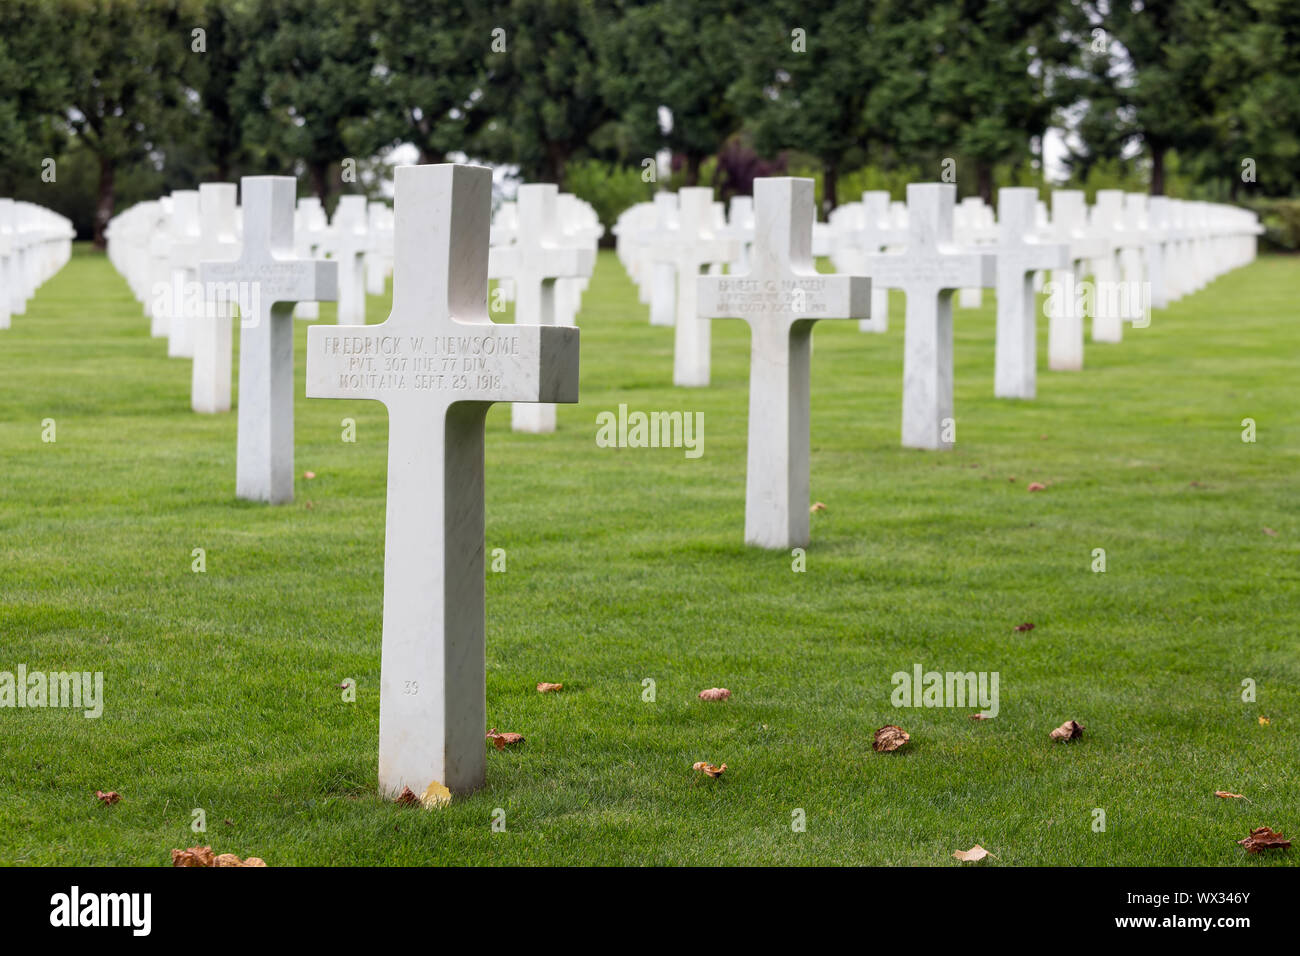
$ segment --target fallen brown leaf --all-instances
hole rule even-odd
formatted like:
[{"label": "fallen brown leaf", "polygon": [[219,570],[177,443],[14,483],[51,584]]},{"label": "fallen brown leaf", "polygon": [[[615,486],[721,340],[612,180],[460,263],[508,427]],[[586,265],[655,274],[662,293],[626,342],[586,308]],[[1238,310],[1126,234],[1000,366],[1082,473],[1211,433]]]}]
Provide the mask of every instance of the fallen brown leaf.
[{"label": "fallen brown leaf", "polygon": [[1068,741],[1076,739],[1082,736],[1085,728],[1072,719],[1067,721],[1059,727],[1053,730],[1050,734],[1051,739],[1059,741]]},{"label": "fallen brown leaf", "polygon": [[1262,528],[1263,533],[1269,536],[1277,536],[1278,532],[1274,529],[1267,527]]},{"label": "fallen brown leaf", "polygon": [[219,867],[266,867],[266,863],[260,858],[254,857],[250,857],[246,860],[242,860],[234,854],[230,853],[215,856],[214,866]]},{"label": "fallen brown leaf", "polygon": [[1223,791],[1216,791],[1213,793],[1217,797],[1225,799],[1247,799],[1244,795]]},{"label": "fallen brown leaf", "polygon": [[810,513],[817,513],[827,510],[827,506],[821,502],[814,502],[810,508]]},{"label": "fallen brown leaf", "polygon": [[202,847],[194,847],[183,850],[173,849],[171,853],[173,867],[211,867],[215,865],[215,859],[211,847],[206,846]]},{"label": "fallen brown leaf", "polygon": [[958,850],[953,853],[953,857],[963,862],[978,862],[989,856],[995,856],[981,846],[976,844],[969,850]]},{"label": "fallen brown leaf", "polygon": [[708,762],[700,761],[693,764],[693,770],[703,773],[713,778],[719,778],[726,770],[728,766],[724,763],[720,766],[716,766]]},{"label": "fallen brown leaf", "polygon": [[486,739],[492,742],[498,750],[502,750],[508,745],[516,744],[524,741],[525,737],[521,734],[513,732],[498,732],[494,727],[486,734]]},{"label": "fallen brown leaf", "polygon": [[542,682],[537,684],[536,690],[540,693],[556,692],[561,690],[564,684],[560,683],[552,683]]},{"label": "fallen brown leaf", "polygon": [[1035,628],[1035,624],[1031,622],[1026,622],[1016,626],[1014,630],[1018,632],[1024,632],[1033,630]]},{"label": "fallen brown leaf", "polygon": [[409,787],[404,788],[395,801],[398,805],[407,806],[419,804],[419,797]]},{"label": "fallen brown leaf", "polygon": [[106,792],[97,790],[95,795],[97,799],[101,801],[104,805],[112,805],[120,801],[120,794],[114,791]]},{"label": "fallen brown leaf", "polygon": [[1244,846],[1249,853],[1259,853],[1269,849],[1288,849],[1292,843],[1281,834],[1266,826],[1261,826],[1251,831],[1249,836],[1245,839],[1237,841],[1240,845]]},{"label": "fallen brown leaf", "polygon": [[873,749],[877,752],[893,752],[909,742],[911,736],[896,725],[887,725],[877,730],[873,737]]},{"label": "fallen brown leaf", "polygon": [[724,688],[709,688],[698,693],[699,699],[706,701],[726,701],[731,695],[731,690]]},{"label": "fallen brown leaf", "polygon": [[1270,718],[1261,715],[1258,719],[1259,724],[1262,726],[1266,726],[1271,724]]},{"label": "fallen brown leaf", "polygon": [[992,719],[992,717],[982,712],[978,712],[968,715],[970,720],[976,721],[980,721]]},{"label": "fallen brown leaf", "polygon": [[1027,487],[1028,492],[1037,492],[1047,489],[1045,484],[1038,482],[1031,482]]}]

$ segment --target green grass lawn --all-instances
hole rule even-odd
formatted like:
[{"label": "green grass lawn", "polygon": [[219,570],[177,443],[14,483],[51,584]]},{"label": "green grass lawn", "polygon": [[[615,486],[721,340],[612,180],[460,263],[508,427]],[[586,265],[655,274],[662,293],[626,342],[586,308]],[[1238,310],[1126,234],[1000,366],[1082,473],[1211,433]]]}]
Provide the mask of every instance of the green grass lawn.
[{"label": "green grass lawn", "polygon": [[[106,705],[97,721],[68,710],[0,709],[0,863],[168,865],[169,850],[198,844],[282,864],[942,864],[977,842],[998,856],[981,865],[1289,865],[1295,852],[1249,858],[1235,842],[1259,824],[1300,836],[1300,517],[1299,328],[1300,260],[1271,257],[1224,276],[1111,345],[1088,345],[1082,373],[1040,372],[1036,402],[993,399],[993,300],[957,315],[956,450],[929,454],[899,447],[903,299],[895,296],[888,335],[859,334],[853,322],[819,323],[813,362],[812,494],[818,502],[805,573],[793,573],[791,554],[743,547],[748,331],[741,321],[715,321],[711,388],[672,387],[672,330],[651,327],[618,261],[603,252],[582,309],[582,404],[561,407],[555,435],[512,434],[506,405],[487,417],[487,547],[507,550],[507,572],[487,574],[488,725],[527,736],[519,748],[488,754],[487,788],[438,811],[398,807],[376,795],[387,420],[379,403],[308,400],[302,395],[306,322],[297,323],[297,473],[297,502],[274,508],[234,500],[236,418],[189,412],[189,362],[172,359],[105,258],[80,251],[0,337],[0,669],[104,671]],[[704,412],[705,451],[597,448],[595,415],[622,403],[634,409]],[[973,708],[892,708],[892,673],[924,669],[1000,673],[1000,715],[971,722]],[[895,754],[872,753],[872,732],[891,722],[909,731],[912,743]],[[1070,717],[1087,727],[1081,741],[1056,745],[1047,733]],[[730,702],[705,704],[695,694],[714,685],[733,690]],[[698,759],[729,765],[719,781],[692,772]],[[1257,421],[1258,442],[1242,443],[1244,417]],[[345,417],[357,420],[357,442],[340,441]],[[206,549],[206,574],[191,571],[193,548]],[[370,322],[386,316],[386,300],[370,298]],[[1093,573],[1093,549],[1106,549],[1107,572]],[[206,811],[207,833],[190,832],[196,808]],[[41,442],[45,418],[56,420],[57,442]],[[97,803],[96,789],[122,794],[112,808]],[[561,694],[537,694],[541,680],[564,682]],[[357,681],[357,702],[343,702],[344,679]],[[1241,700],[1245,679],[1256,681],[1258,701]]]}]

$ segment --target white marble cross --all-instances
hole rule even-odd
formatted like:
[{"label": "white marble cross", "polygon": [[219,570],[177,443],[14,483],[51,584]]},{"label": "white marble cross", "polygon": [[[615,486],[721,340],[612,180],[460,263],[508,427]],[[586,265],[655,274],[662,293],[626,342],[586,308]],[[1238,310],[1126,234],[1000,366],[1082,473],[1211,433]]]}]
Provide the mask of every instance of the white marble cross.
[{"label": "white marble cross", "polygon": [[1098,190],[1090,214],[1090,233],[1108,240],[1110,252],[1093,263],[1094,284],[1092,338],[1094,342],[1117,343],[1122,340],[1125,312],[1118,307],[1121,290],[1120,259],[1126,250],[1140,244],[1136,233],[1124,227],[1124,194],[1122,190]]},{"label": "white marble cross", "polygon": [[[328,219],[319,198],[312,196],[299,198],[297,202],[295,218],[295,253],[300,258],[313,258],[326,253],[322,248],[328,232]],[[320,316],[319,302],[299,302],[294,309],[294,316],[298,319],[316,321]]]},{"label": "white marble cross", "polygon": [[370,239],[367,229],[367,200],[362,195],[344,195],[339,199],[325,244],[332,258],[338,261],[338,295],[337,324],[357,325],[365,323],[366,293],[364,277],[364,257],[370,245]]},{"label": "white marble cross", "polygon": [[[233,307],[238,301],[206,302],[206,296],[202,306],[191,318],[194,350],[191,385],[191,401],[194,412],[211,414],[229,411],[231,406],[233,335],[232,331]],[[201,240],[201,257],[205,262],[236,259],[240,250],[237,232],[237,186],[232,183],[203,183],[199,189]]]},{"label": "white marble cross", "polygon": [[0,197],[0,329],[8,329],[11,324],[11,302],[14,267],[14,241],[13,230],[14,200]]},{"label": "white marble cross", "polygon": [[[553,326],[559,322],[556,306],[556,279],[563,277],[577,277],[590,274],[594,265],[595,251],[582,245],[566,244],[559,227],[557,207],[558,188],[553,184],[524,184],[519,187],[516,200],[517,230],[516,240],[512,245],[492,248],[490,255],[490,278],[511,278],[515,292],[515,322],[527,326]],[[512,429],[520,432],[546,433],[555,431],[556,417],[554,403],[516,404],[512,409]]]},{"label": "white marble cross", "polygon": [[678,232],[678,199],[675,193],[664,191],[656,193],[653,202],[655,220],[654,227],[646,244],[650,266],[650,325],[670,327],[675,325],[675,312],[677,296],[676,283],[677,242]]},{"label": "white marble cross", "polygon": [[810,369],[812,325],[818,320],[864,318],[869,313],[871,282],[863,277],[818,274],[812,255],[812,233],[815,217],[814,180],[781,176],[754,180],[755,230],[747,274],[699,277],[699,314],[704,318],[727,317],[746,319],[751,331],[745,543],[774,550],[807,546],[809,538],[810,472]]},{"label": "white marble cross", "polygon": [[[890,220],[890,194],[886,191],[863,191],[861,206],[862,223],[857,237],[857,244],[861,250],[872,254],[879,253],[897,240],[899,233]],[[877,284],[873,285],[870,317],[859,322],[859,329],[864,332],[885,333],[888,326],[889,289]]]},{"label": "white marble cross", "polygon": [[332,301],[337,295],[337,262],[293,258],[295,178],[278,176],[242,177],[243,247],[237,260],[203,263],[200,270],[207,297],[237,301],[241,312],[240,339],[236,496],[241,499],[279,503],[294,499],[294,391],[293,306],[301,300]]},{"label": "white marble cross", "polygon": [[733,239],[715,235],[711,229],[713,220],[712,189],[708,187],[684,187],[678,191],[679,202],[676,250],[677,302],[674,348],[674,383],[679,386],[704,387],[710,383],[711,328],[709,321],[701,317],[698,310],[698,278],[702,266],[730,261],[735,256]]},{"label": "white marble cross", "polygon": [[953,416],[953,290],[962,287],[985,287],[995,284],[995,257],[990,254],[961,250],[952,243],[955,185],[928,183],[907,186],[908,231],[905,250],[898,254],[864,255],[862,268],[874,283],[906,293],[903,384],[902,445],[925,449],[948,449],[955,440],[955,420]]},{"label": "white marble cross", "polygon": [[1033,399],[1036,393],[1037,331],[1037,310],[1033,282],[1033,272],[1044,269],[1063,269],[1069,266],[1069,247],[1063,244],[1041,242],[1035,239],[1037,190],[1033,188],[1006,187],[999,190],[998,199],[996,262],[996,293],[995,396],[1003,398]]},{"label": "white marble cross", "polygon": [[169,195],[161,197],[155,210],[156,219],[154,229],[149,238],[148,292],[145,299],[151,322],[150,329],[151,337],[167,337],[169,333],[171,305],[172,306],[170,256],[173,199]]},{"label": "white marble cross", "polygon": [[194,355],[194,321],[185,302],[185,292],[188,282],[196,281],[201,245],[199,210],[199,194],[197,190],[177,190],[172,193],[172,227],[168,252],[171,288],[168,331],[168,356],[190,358]]},{"label": "white marble cross", "polygon": [[371,242],[365,254],[366,294],[380,297],[386,293],[388,273],[391,269],[392,249],[392,213],[386,203],[372,200],[367,206],[368,226]]},{"label": "white marble cross", "polygon": [[1071,267],[1053,271],[1046,305],[1049,317],[1048,348],[1048,367],[1055,371],[1076,371],[1082,369],[1084,360],[1084,304],[1081,285],[1093,262],[1110,256],[1111,247],[1108,239],[1089,233],[1086,198],[1082,190],[1054,190],[1051,199],[1051,222],[1053,238],[1068,245]]},{"label": "white marble cross", "polygon": [[395,176],[395,259],[392,314],[383,324],[349,328],[314,326],[308,331],[307,396],[313,398],[373,399],[384,403],[389,413],[387,517],[380,699],[379,789],[394,798],[407,786],[418,795],[434,795],[444,786],[456,795],[474,790],[485,782],[485,605],[484,420],[493,402],[577,402],[579,331],[574,327],[493,324],[487,311],[491,171],[481,167],[444,164],[398,167]]}]

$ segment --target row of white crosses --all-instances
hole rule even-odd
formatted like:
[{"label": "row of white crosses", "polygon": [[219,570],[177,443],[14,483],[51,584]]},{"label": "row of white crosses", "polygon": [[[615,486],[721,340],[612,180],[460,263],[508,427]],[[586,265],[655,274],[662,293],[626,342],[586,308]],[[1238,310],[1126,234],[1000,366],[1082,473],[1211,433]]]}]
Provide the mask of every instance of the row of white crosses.
[{"label": "row of white crosses", "polygon": [[[515,324],[530,326],[574,326],[583,286],[594,270],[599,223],[592,224],[577,206],[567,203],[555,184],[522,184],[508,213],[499,213],[494,233],[503,241],[490,247],[488,278],[509,282],[515,303]],[[523,432],[546,433],[555,431],[556,419],[554,404],[515,404],[512,409],[512,429]]]},{"label": "row of white crosses", "polygon": [[[701,270],[736,258],[735,240],[711,213],[711,190],[684,188],[674,200],[658,196],[653,221],[644,207],[619,222],[620,255],[650,287],[652,316],[660,265],[671,265],[676,275],[674,383],[703,386],[709,382],[709,316],[747,318],[752,332],[749,453],[746,516],[746,542],[772,548],[806,544],[808,483],[808,362],[811,322],[822,317],[871,319],[867,297],[895,288],[905,294],[902,442],[907,448],[946,449],[956,441],[953,396],[953,298],[955,290],[993,288],[997,293],[995,395],[1030,400],[1036,393],[1036,274],[1071,274],[1075,263],[1088,263],[1090,270],[1138,283],[1152,276],[1161,288],[1158,301],[1167,299],[1167,276],[1187,265],[1203,276],[1211,259],[1226,268],[1250,259],[1258,226],[1249,214],[1222,207],[1211,217],[1207,205],[1100,195],[1091,220],[1079,223],[1069,194],[1060,196],[1059,224],[1046,223],[1034,188],[1000,189],[997,216],[991,227],[981,205],[969,204],[968,246],[954,237],[955,185],[914,183],[907,188],[906,225],[899,229],[888,214],[887,197],[876,193],[831,225],[832,236],[851,240],[836,256],[872,281],[818,275],[811,263],[818,250],[810,180],[773,179],[756,181],[757,224],[750,268],[732,275],[699,277]],[[1069,323],[1074,321],[1079,340],[1069,350],[1082,356],[1082,324],[1071,314],[1051,336],[1053,342],[1072,338]],[[1107,320],[1094,325],[1094,339],[1108,340]],[[1122,262],[1125,249],[1138,253]],[[1130,322],[1142,315],[1130,309]]]},{"label": "row of white crosses", "polygon": [[75,231],[66,217],[33,203],[0,197],[0,330],[11,326],[11,315],[25,315],[27,304],[41,285],[59,271],[71,256],[71,246]]}]

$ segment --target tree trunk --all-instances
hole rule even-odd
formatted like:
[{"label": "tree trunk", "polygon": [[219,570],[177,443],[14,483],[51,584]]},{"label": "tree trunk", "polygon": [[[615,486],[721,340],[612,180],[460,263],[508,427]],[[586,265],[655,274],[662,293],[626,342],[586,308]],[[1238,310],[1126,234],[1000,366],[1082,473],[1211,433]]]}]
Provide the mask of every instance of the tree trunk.
[{"label": "tree trunk", "polygon": [[552,142],[546,145],[546,178],[555,183],[561,193],[565,190],[565,178],[567,162],[569,153],[567,149],[563,144]]},{"label": "tree trunk", "polygon": [[981,161],[976,163],[978,195],[988,205],[994,205],[993,186],[993,174],[991,165]]},{"label": "tree trunk", "polygon": [[115,202],[115,169],[112,161],[101,154],[99,161],[100,165],[97,202],[93,227],[93,244],[95,249],[101,251],[106,248],[105,229],[114,212]]},{"label": "tree trunk", "polygon": [[689,153],[686,155],[685,185],[693,187],[698,185],[699,181],[700,170],[702,163],[702,158],[699,154]]},{"label": "tree trunk", "polygon": [[328,163],[314,162],[309,165],[309,172],[313,190],[324,206],[329,194]]},{"label": "tree trunk", "polygon": [[1163,196],[1165,192],[1165,147],[1152,144],[1150,148],[1152,165],[1151,172],[1150,195],[1157,196]]},{"label": "tree trunk", "polygon": [[822,210],[824,218],[829,216],[829,212],[838,206],[838,167],[834,162],[826,161],[823,167],[823,193]]}]

